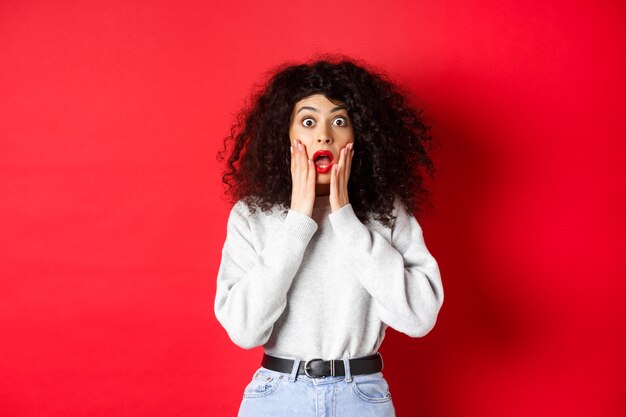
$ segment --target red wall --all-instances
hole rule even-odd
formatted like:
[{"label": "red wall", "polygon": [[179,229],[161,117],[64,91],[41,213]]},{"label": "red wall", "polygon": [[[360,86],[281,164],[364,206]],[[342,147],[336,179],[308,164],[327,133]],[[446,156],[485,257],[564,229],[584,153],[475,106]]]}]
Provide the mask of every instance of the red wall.
[{"label": "red wall", "polygon": [[234,416],[243,390],[260,361],[261,348],[245,351],[233,345],[213,315],[213,298],[229,206],[221,197],[220,166],[215,158],[235,113],[263,72],[282,61],[306,59],[316,52],[340,52],[370,61],[421,97],[443,146],[436,154],[438,167],[433,210],[421,219],[429,248],[440,263],[447,298],[434,331],[417,340],[390,330],[380,352],[385,356],[385,371],[399,416],[464,417],[485,416],[614,416],[626,414],[625,201],[626,8],[621,2],[489,1],[308,2],[298,6],[288,1],[243,2],[67,2],[3,0],[0,13],[0,416]]}]

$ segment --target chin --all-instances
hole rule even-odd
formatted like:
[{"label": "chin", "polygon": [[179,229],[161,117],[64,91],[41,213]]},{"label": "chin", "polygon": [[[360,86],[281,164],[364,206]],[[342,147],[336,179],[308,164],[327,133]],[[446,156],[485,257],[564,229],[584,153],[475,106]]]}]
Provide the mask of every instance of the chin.
[{"label": "chin", "polygon": [[317,176],[316,180],[316,184],[330,184],[330,177],[329,173],[323,174],[318,173]]}]

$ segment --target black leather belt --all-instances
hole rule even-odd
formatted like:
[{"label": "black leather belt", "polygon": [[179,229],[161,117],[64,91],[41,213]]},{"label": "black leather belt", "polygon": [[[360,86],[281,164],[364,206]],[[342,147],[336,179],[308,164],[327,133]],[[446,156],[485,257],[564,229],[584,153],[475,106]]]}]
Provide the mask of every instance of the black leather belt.
[{"label": "black leather belt", "polygon": [[[345,371],[343,359],[328,360],[316,359],[312,359],[300,362],[297,375],[305,375],[312,378],[321,378],[327,376],[345,376]],[[378,352],[369,356],[351,359],[349,361],[351,375],[369,374],[379,372],[383,369],[382,355]],[[286,373],[292,373],[294,361],[295,360],[275,357],[264,353],[261,365],[265,368],[279,372]]]}]

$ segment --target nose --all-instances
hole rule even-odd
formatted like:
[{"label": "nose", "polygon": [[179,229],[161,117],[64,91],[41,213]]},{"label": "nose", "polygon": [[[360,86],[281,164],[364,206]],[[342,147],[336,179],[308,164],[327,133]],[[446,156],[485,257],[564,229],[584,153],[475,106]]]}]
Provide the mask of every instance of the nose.
[{"label": "nose", "polygon": [[331,144],[333,143],[332,132],[332,127],[325,123],[321,123],[320,125],[319,134],[316,141],[319,144]]},{"label": "nose", "polygon": [[330,144],[332,143],[332,139],[329,137],[328,137],[324,136],[326,137],[318,138],[317,141],[318,143],[323,144]]}]

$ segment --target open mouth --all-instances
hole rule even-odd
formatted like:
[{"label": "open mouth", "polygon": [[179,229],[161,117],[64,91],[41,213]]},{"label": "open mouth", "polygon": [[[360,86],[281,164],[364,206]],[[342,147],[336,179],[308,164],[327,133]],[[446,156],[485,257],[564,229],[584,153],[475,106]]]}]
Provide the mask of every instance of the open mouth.
[{"label": "open mouth", "polygon": [[333,155],[330,151],[326,150],[321,150],[314,153],[313,158],[312,158],[315,164],[316,171],[319,173],[324,173],[328,172],[331,168],[333,163]]}]

